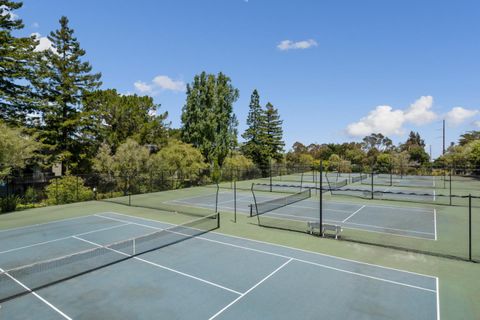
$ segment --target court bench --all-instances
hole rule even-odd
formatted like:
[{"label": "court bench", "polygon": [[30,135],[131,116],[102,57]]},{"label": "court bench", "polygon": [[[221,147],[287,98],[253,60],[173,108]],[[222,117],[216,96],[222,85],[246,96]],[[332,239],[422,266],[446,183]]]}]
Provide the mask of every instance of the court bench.
[{"label": "court bench", "polygon": [[[324,234],[324,235],[328,232],[333,232],[336,240],[340,234],[342,230],[341,226],[337,225],[329,224],[322,223],[322,234]],[[308,226],[307,232],[311,234],[314,234],[315,229],[320,229],[320,223],[318,222],[307,222],[307,228]]]}]

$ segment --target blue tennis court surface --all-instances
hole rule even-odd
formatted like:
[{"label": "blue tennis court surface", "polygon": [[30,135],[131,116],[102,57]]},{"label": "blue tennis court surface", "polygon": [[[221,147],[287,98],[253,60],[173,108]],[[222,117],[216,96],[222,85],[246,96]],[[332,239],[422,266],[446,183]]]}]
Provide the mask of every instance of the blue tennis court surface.
[{"label": "blue tennis court surface", "polygon": [[[245,239],[210,232],[79,276],[4,302],[0,309],[0,319],[24,319],[35,315],[35,319],[299,319],[333,318],[338,319],[439,319],[438,278],[387,268]],[[173,227],[168,224],[112,212],[106,212],[89,216],[8,230],[0,231],[0,268],[7,269],[96,247],[148,233],[154,230],[162,230]],[[47,276],[56,270],[45,270],[36,276]]]},{"label": "blue tennis court surface", "polygon": [[[436,225],[436,211],[432,208],[402,207],[383,205],[376,205],[331,201],[324,201],[323,217],[325,222],[336,224],[348,229],[355,229],[372,232],[391,234],[408,237],[433,240],[437,240]],[[271,218],[288,219],[305,222],[305,229],[307,229],[306,221],[319,221],[319,202],[312,198],[294,203],[263,214]],[[169,201],[169,203],[181,205],[185,205],[208,208],[213,208],[211,204],[215,202],[215,195],[211,194]],[[250,192],[238,192],[237,203],[237,211],[244,214],[250,214],[249,205],[253,203],[253,198]],[[219,193],[218,210],[232,212],[234,205],[233,194],[228,192]],[[256,196],[259,203],[270,200],[275,199],[275,195],[264,194]]]}]

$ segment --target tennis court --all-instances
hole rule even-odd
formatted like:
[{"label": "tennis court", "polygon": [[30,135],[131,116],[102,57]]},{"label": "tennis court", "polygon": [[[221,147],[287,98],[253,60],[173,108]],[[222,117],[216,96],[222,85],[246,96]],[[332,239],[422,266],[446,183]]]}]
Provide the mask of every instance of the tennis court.
[{"label": "tennis court", "polygon": [[[324,201],[323,214],[324,222],[336,224],[345,228],[380,233],[432,240],[437,240],[436,223],[436,212],[435,208],[404,207],[363,203],[362,204],[336,201]],[[305,232],[307,229],[307,221],[319,221],[319,201],[314,198],[310,198],[261,214],[266,217],[305,222]],[[211,194],[168,201],[173,204],[210,208],[215,207],[211,204],[215,202],[215,195]],[[250,205],[255,202],[251,193],[238,191],[237,200],[237,212],[244,214],[250,214]],[[218,200],[218,211],[234,212],[234,201],[232,192],[220,192]],[[279,195],[274,195],[264,192],[256,195],[257,203],[278,199]]]},{"label": "tennis court", "polygon": [[[122,261],[41,289],[3,302],[0,309],[0,319],[23,319],[34,314],[36,319],[208,319],[293,319],[297,318],[384,319],[439,319],[438,278],[334,257],[210,232],[184,239],[167,246],[125,259],[124,247],[108,247],[107,252],[118,255]],[[155,232],[177,235],[180,231],[185,234],[189,228],[184,226],[180,228],[156,221],[112,212],[105,212],[92,215],[8,230],[0,231],[0,267],[4,270],[85,250],[94,250],[107,244]],[[49,277],[54,281],[57,268],[43,268],[33,275],[17,273],[18,280],[11,279],[11,285],[20,285],[21,280],[34,282],[36,278]],[[76,268],[64,259],[66,267]],[[3,298],[6,289],[0,289]],[[195,223],[190,225],[196,231]]]}]

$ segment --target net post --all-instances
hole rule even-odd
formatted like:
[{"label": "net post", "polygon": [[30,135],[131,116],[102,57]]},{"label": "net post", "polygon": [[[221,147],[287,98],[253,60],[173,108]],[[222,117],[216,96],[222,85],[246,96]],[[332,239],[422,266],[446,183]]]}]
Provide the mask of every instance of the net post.
[{"label": "net post", "polygon": [[319,194],[319,236],[322,237],[323,237],[323,168],[322,159],[320,159],[320,170],[319,168],[320,174],[320,178],[319,183],[320,187]]},{"label": "net post", "polygon": [[218,205],[219,189],[219,185],[217,181],[216,186],[217,187],[216,190],[215,205],[215,212],[218,213]]},{"label": "net post", "polygon": [[371,174],[371,198],[373,201],[374,197],[374,170],[372,165]]},{"label": "net post", "polygon": [[216,213],[217,217],[216,215],[217,221],[217,229],[219,229],[221,224],[220,221],[220,212],[218,212]]},{"label": "net post", "polygon": [[450,170],[449,187],[449,204],[451,207],[452,203],[452,170]]},{"label": "net post", "polygon": [[469,261],[472,261],[472,196],[470,193],[468,197],[469,201],[469,205],[468,203],[469,211],[468,223],[469,229],[469,234],[468,232],[469,240]]},{"label": "net post", "polygon": [[237,221],[237,192],[236,183],[236,179],[233,180],[234,196],[234,223],[238,222]]},{"label": "net post", "polygon": [[272,192],[272,186],[273,182],[272,181],[272,159],[270,156],[269,161],[269,176],[270,180],[269,178],[270,184],[270,192]]},{"label": "net post", "polygon": [[131,206],[131,190],[130,181],[130,177],[128,177],[127,180],[127,185],[128,201],[128,205]]}]

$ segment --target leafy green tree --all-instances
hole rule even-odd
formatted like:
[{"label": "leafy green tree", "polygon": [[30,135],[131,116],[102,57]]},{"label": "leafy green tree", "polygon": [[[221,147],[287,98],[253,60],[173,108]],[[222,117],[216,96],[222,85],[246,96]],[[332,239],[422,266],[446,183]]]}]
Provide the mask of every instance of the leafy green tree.
[{"label": "leafy green tree", "polygon": [[241,148],[243,154],[252,159],[254,163],[260,167],[264,167],[268,165],[268,149],[265,143],[265,131],[264,133],[265,125],[265,116],[262,108],[260,104],[260,98],[257,90],[255,89],[252,93],[249,106],[249,111],[247,119],[247,130],[241,135],[245,141]]},{"label": "leafy green tree", "polygon": [[393,167],[393,162],[392,155],[388,153],[382,153],[377,156],[376,163],[376,168],[375,168],[377,172],[389,173]]},{"label": "leafy green tree", "polygon": [[93,190],[85,186],[83,178],[67,175],[60,178],[51,180],[49,184],[45,189],[45,192],[47,196],[46,204],[56,204],[54,205],[71,203],[79,201],[84,201],[93,200],[94,195]]},{"label": "leafy green tree", "polygon": [[114,153],[119,145],[124,142],[129,138],[133,139],[142,145],[154,145],[159,148],[167,143],[169,125],[166,121],[168,113],[157,114],[160,105],[155,104],[152,98],[147,96],[127,95],[119,95],[115,89],[108,90],[98,90],[86,95],[83,100],[82,127],[82,144],[84,147],[89,146],[93,154],[97,151],[100,144],[105,143],[110,146]]},{"label": "leafy green tree", "polygon": [[402,175],[406,174],[409,164],[410,160],[410,156],[408,152],[404,151],[403,152],[399,152],[393,153],[392,158],[394,166],[395,169],[397,174],[401,174]]},{"label": "leafy green tree", "polygon": [[110,177],[113,177],[116,173],[117,170],[115,160],[112,154],[111,149],[107,143],[103,143],[100,147],[96,156],[93,160],[93,169],[98,172],[106,174]]},{"label": "leafy green tree", "polygon": [[81,60],[85,53],[78,41],[73,35],[74,30],[69,27],[67,18],[63,16],[60,20],[60,29],[50,33],[48,38],[52,43],[53,50],[44,51],[39,61],[37,73],[38,79],[33,82],[44,103],[41,110],[42,119],[39,132],[45,143],[51,146],[50,162],[61,162],[63,175],[69,165],[75,166],[85,155],[82,146],[77,138],[79,127],[81,123],[80,113],[81,109],[81,100],[86,93],[94,90],[99,87],[101,74],[97,73],[91,73],[92,68],[90,64]]},{"label": "leafy green tree", "polygon": [[23,3],[5,0],[0,0],[0,103],[0,119],[10,124],[21,125],[25,125],[27,120],[27,116],[32,110],[34,100],[34,96],[30,81],[33,76],[34,50],[38,43],[34,37],[15,37],[12,32],[20,30],[24,27],[22,20],[16,18],[13,12],[21,7]]},{"label": "leafy green tree", "polygon": [[459,140],[459,144],[460,146],[464,146],[471,142],[475,140],[480,140],[480,131],[470,131],[461,135]]},{"label": "leafy green tree", "polygon": [[168,144],[157,153],[150,157],[150,168],[153,172],[166,171],[170,172],[177,176],[194,180],[198,178],[207,166],[202,155],[199,150],[188,144],[175,140],[171,140]]},{"label": "leafy green tree", "polygon": [[380,133],[372,133],[372,134],[363,138],[363,147],[367,152],[373,149],[375,149],[380,152],[392,150],[393,148],[393,143],[391,139],[387,137]]},{"label": "leafy green tree", "polygon": [[409,154],[411,162],[422,165],[428,162],[430,158],[428,154],[425,150],[425,142],[420,136],[418,132],[416,133],[411,131],[408,138],[405,143],[400,145],[400,151],[407,151]]},{"label": "leafy green tree", "polygon": [[266,106],[264,113],[264,121],[262,124],[262,141],[267,147],[268,157],[277,160],[282,160],[283,156],[283,152],[285,144],[283,140],[283,130],[282,128],[283,120],[281,120],[277,109],[269,102]]},{"label": "leafy green tree", "polygon": [[328,159],[328,167],[327,167],[329,171],[338,171],[341,160],[340,156],[336,154],[332,154]]},{"label": "leafy green tree", "polygon": [[203,72],[199,75],[196,75],[192,83],[187,85],[187,96],[186,103],[182,110],[182,141],[189,143],[200,150],[208,164],[213,167],[220,167],[229,153],[236,142],[236,129],[237,121],[233,112],[233,103],[239,98],[239,93],[238,89],[234,88],[230,79],[222,73],[215,75]]},{"label": "leafy green tree", "polygon": [[36,152],[40,149],[41,145],[40,143],[36,142],[33,136],[27,135],[19,128],[11,128],[4,123],[0,122],[0,180],[10,173],[14,170],[23,169],[28,164],[37,158]]},{"label": "leafy green tree", "polygon": [[114,168],[118,175],[124,178],[132,181],[143,173],[145,173],[147,168],[149,156],[149,150],[145,147],[138,144],[135,140],[131,139],[127,139],[124,143],[119,146],[114,156]]}]

